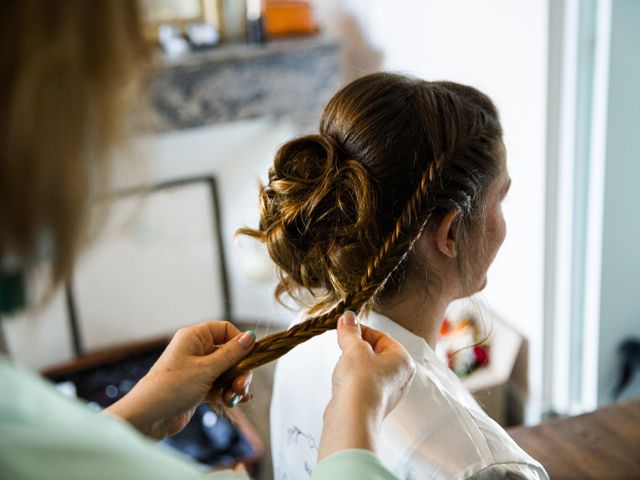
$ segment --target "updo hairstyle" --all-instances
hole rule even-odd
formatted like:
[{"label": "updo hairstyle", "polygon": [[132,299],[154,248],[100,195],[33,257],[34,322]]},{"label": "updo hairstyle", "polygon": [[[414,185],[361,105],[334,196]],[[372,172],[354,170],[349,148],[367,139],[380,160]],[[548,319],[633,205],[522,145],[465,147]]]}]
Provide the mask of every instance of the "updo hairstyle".
[{"label": "updo hairstyle", "polygon": [[297,345],[336,326],[337,319],[346,308],[356,312],[366,311],[378,301],[396,291],[406,272],[408,254],[422,232],[449,211],[458,210],[455,227],[463,236],[477,224],[487,188],[498,175],[497,150],[503,136],[497,111],[489,98],[474,88],[450,82],[430,82],[390,73],[374,73],[352,82],[337,93],[324,110],[318,134],[303,136],[287,142],[278,150],[266,184],[260,188],[261,217],[258,229],[241,229],[240,232],[264,242],[281,278],[275,292],[278,298],[285,294],[300,302],[310,297],[314,302],[307,306],[312,317],[286,331],[259,340],[252,353],[235,367],[223,381],[276,359]]}]

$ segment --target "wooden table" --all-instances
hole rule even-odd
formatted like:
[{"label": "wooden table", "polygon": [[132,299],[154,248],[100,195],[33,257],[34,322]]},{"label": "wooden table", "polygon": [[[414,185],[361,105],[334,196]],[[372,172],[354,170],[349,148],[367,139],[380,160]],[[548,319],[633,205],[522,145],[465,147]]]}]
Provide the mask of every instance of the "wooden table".
[{"label": "wooden table", "polygon": [[609,480],[624,479],[640,479],[640,399],[607,406],[590,413],[578,416],[559,419],[533,427],[519,427],[507,431],[525,451],[543,464],[552,480],[587,479]]}]

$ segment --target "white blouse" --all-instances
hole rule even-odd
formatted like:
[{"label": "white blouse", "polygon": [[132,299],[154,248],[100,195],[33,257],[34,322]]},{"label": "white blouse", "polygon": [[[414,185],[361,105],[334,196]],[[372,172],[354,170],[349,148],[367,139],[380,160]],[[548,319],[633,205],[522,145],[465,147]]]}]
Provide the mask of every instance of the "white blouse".
[{"label": "white blouse", "polygon": [[[372,311],[366,324],[387,333],[405,347],[416,363],[416,375],[407,395],[385,420],[377,447],[377,452],[386,467],[401,479],[499,479],[506,478],[547,480],[548,476],[542,466],[523,451],[503,429],[485,413],[456,376],[436,355],[426,342],[383,315]],[[331,376],[340,354],[335,331],[331,331],[312,339],[288,353],[277,363],[271,409],[271,437],[275,480],[301,480],[307,478],[315,465],[321,433],[323,412],[331,397]]]}]

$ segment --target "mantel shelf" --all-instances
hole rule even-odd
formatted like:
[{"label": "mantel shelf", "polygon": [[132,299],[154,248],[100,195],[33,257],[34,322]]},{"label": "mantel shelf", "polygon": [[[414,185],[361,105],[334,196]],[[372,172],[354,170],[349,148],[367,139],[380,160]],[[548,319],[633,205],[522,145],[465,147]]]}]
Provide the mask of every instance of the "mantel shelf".
[{"label": "mantel shelf", "polygon": [[152,131],[163,132],[260,117],[280,117],[287,116],[309,122],[316,121],[324,105],[338,86],[340,79],[340,41],[322,36],[274,41],[262,46],[239,44],[222,45],[212,50],[191,53],[175,58],[159,56],[156,63],[157,71],[152,82],[150,127]]}]

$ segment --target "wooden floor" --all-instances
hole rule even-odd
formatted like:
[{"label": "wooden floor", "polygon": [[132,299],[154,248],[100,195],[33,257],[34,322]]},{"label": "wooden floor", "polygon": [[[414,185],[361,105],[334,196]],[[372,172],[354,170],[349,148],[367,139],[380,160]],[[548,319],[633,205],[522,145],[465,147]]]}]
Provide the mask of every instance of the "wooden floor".
[{"label": "wooden floor", "polygon": [[533,427],[519,427],[507,431],[524,450],[543,464],[552,480],[615,480],[640,479],[640,399],[608,406],[584,415],[559,419]]}]

